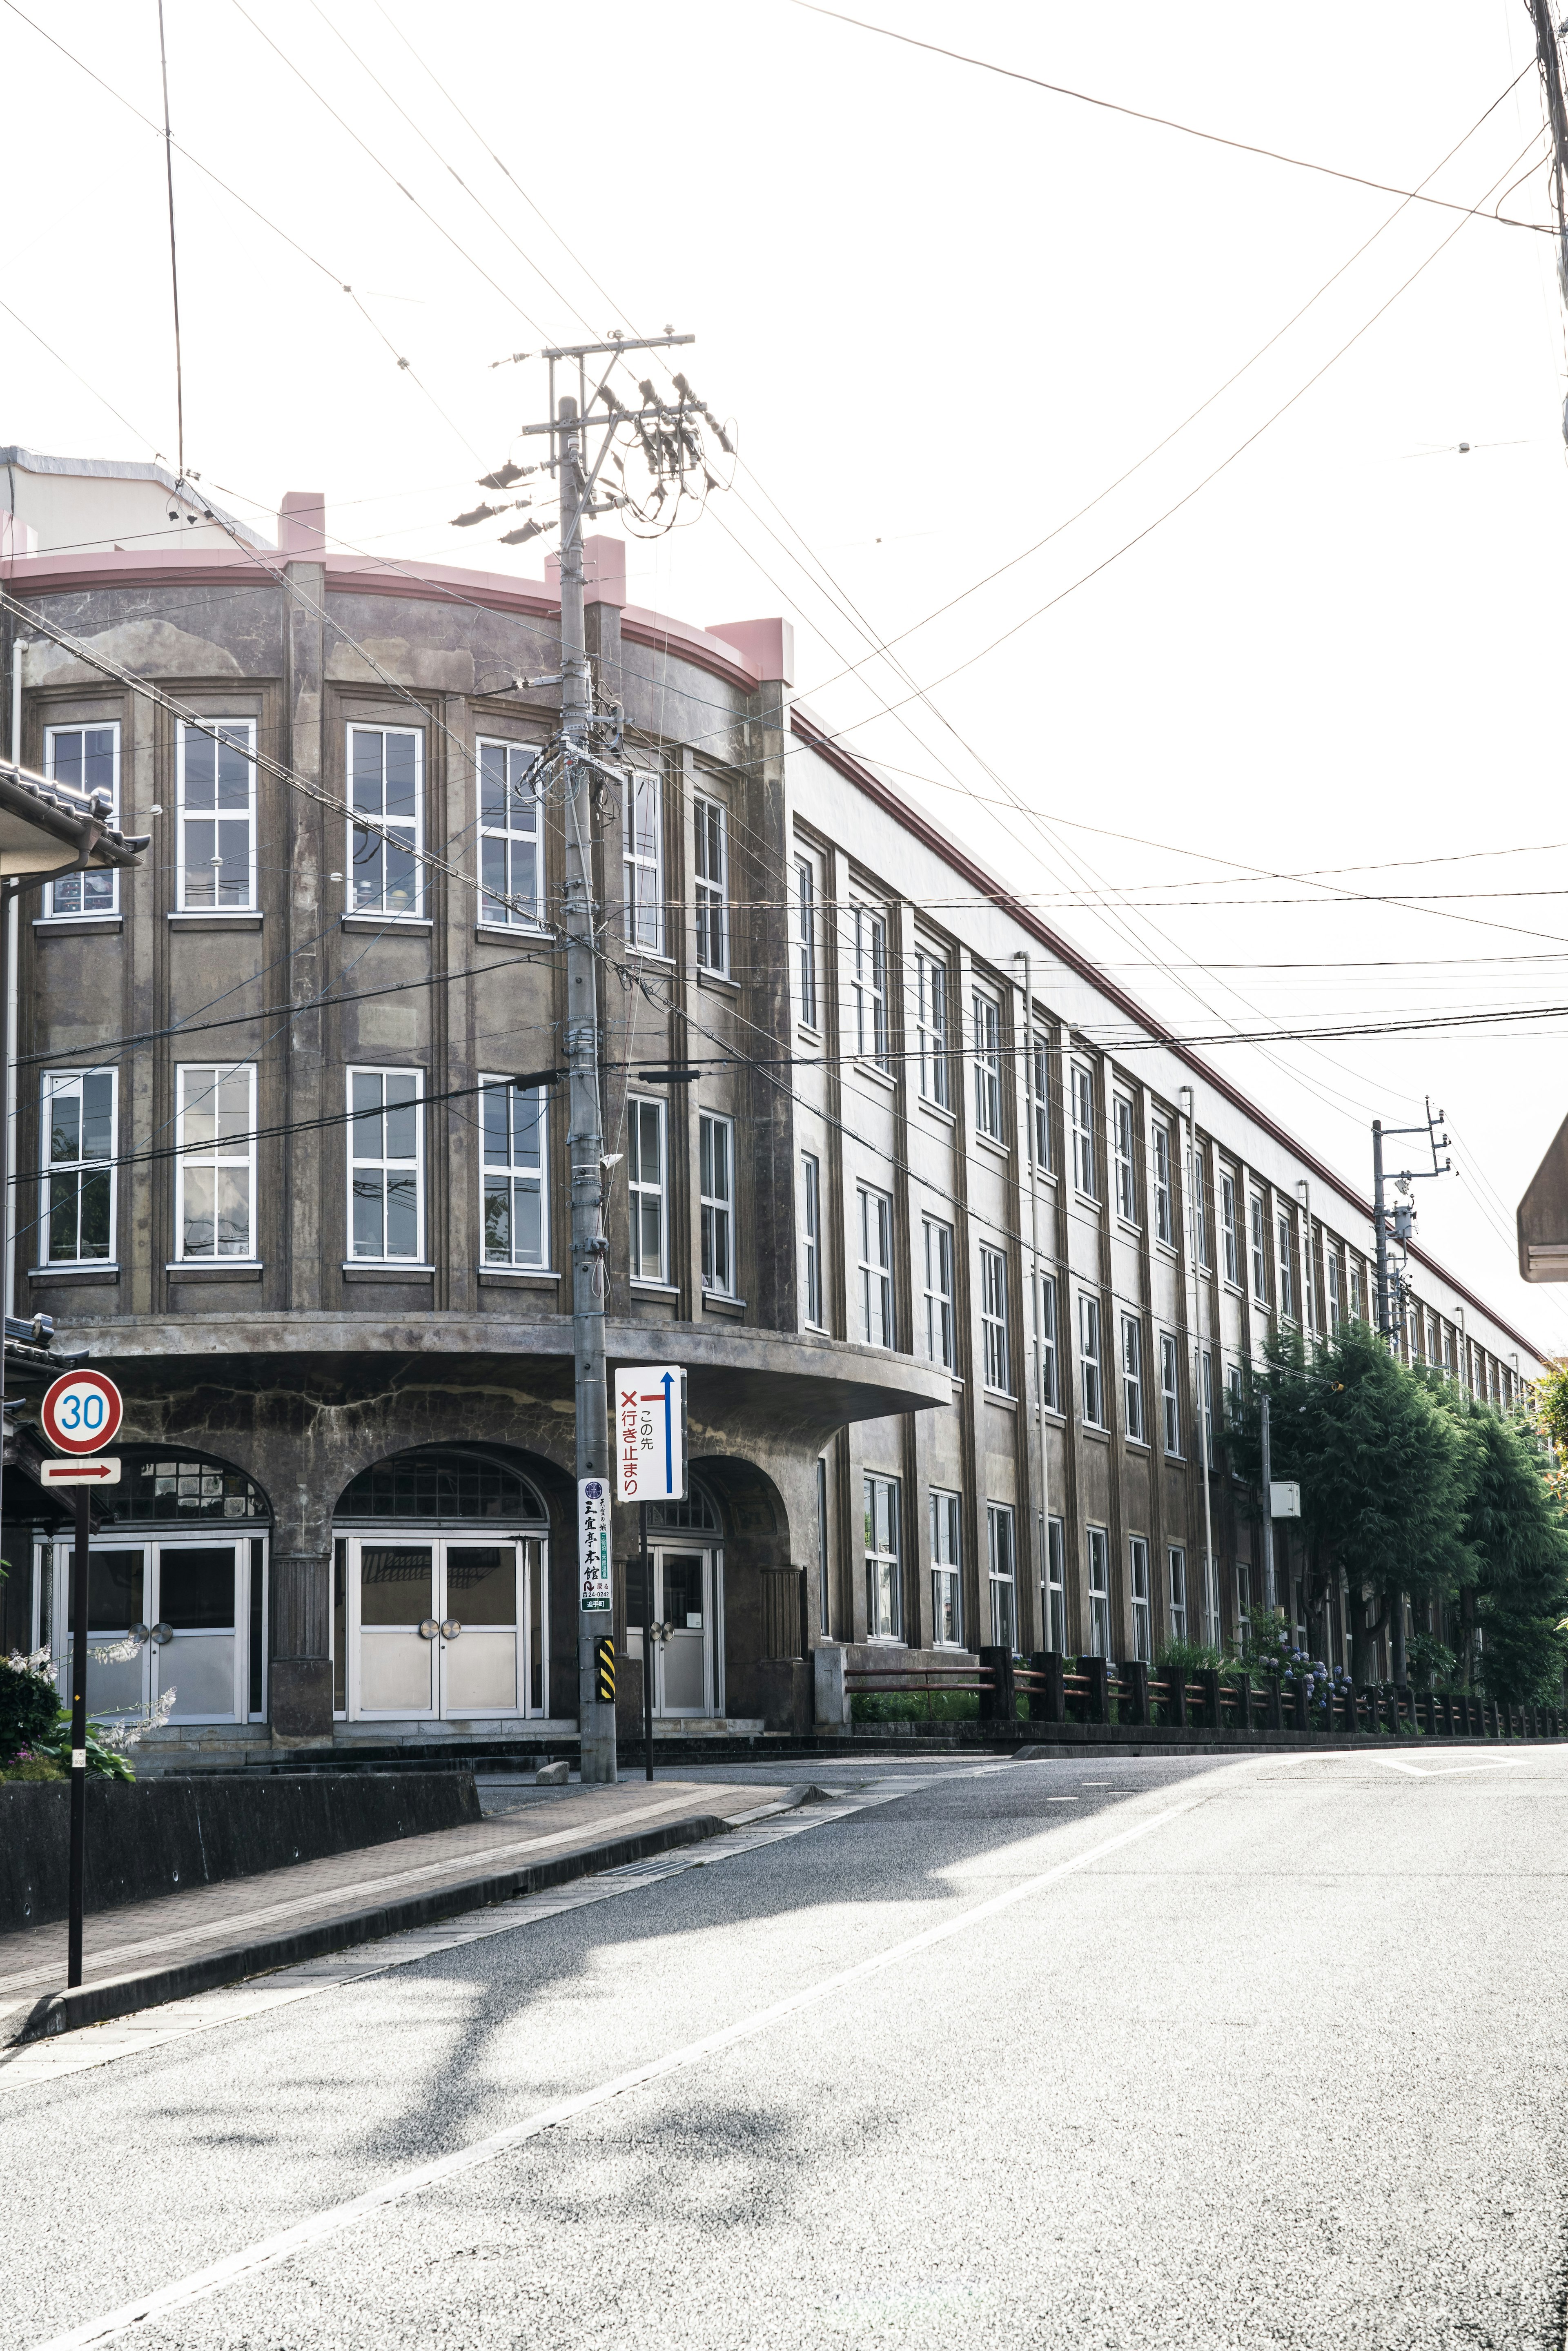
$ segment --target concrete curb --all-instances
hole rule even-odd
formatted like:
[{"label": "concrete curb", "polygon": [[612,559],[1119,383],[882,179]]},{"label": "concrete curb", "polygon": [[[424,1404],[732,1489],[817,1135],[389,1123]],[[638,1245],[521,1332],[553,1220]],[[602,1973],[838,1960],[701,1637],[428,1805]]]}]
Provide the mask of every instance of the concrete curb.
[{"label": "concrete curb", "polygon": [[732,1824],[712,1814],[695,1816],[490,1876],[468,1879],[371,1908],[336,1917],[311,1928],[239,1945],[145,1974],[123,1976],[40,1997],[6,2044],[12,2047],[183,1999],[203,1991],[408,1931],[471,1909],[501,1903],[720,1835]]}]

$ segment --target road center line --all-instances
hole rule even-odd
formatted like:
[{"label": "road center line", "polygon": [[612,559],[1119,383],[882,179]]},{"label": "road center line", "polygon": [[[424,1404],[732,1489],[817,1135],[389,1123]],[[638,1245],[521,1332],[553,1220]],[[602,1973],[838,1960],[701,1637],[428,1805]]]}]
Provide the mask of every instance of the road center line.
[{"label": "road center line", "polygon": [[174,2309],[189,2304],[340,2233],[382,2210],[476,2168],[601,2105],[758,2035],[774,2024],[975,1927],[1201,1806],[1197,1798],[1158,1813],[1018,1885],[851,1967],[833,1973],[735,2022],[439,2158],[402,2172],[358,2198],[324,2210],[211,2265],[34,2346],[34,2351],[80,2351]]}]

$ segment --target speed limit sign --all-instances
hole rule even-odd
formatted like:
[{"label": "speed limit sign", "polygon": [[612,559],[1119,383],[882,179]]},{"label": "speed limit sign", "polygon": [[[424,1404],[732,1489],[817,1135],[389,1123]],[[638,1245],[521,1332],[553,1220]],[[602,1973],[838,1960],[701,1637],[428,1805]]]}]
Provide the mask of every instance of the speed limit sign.
[{"label": "speed limit sign", "polygon": [[122,1400],[117,1385],[104,1374],[92,1369],[64,1374],[52,1384],[42,1401],[41,1416],[45,1434],[52,1443],[68,1453],[91,1454],[114,1439],[122,1419]]}]

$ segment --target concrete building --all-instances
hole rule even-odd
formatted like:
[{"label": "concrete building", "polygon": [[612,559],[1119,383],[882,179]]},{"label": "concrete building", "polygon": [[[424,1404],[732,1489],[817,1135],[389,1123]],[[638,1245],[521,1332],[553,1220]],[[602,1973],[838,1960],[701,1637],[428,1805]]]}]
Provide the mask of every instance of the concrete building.
[{"label": "concrete building", "polygon": [[[175,1690],[163,1750],[568,1738],[576,1727],[572,1363],[564,1250],[567,1125],[559,1061],[561,806],[529,782],[557,702],[558,611],[549,583],[334,550],[320,496],[286,498],[275,549],[189,523],[134,544],[127,473],[1,452],[33,549],[5,558],[6,676],[27,763],[110,791],[120,825],[153,834],[143,871],[51,883],[20,925],[16,1312],[47,1311],[124,1386],[126,1472],[97,1538],[93,1631],[135,1635],[93,1690],[98,1707],[143,1709]],[[1260,1527],[1224,1457],[1224,1405],[1267,1330],[1368,1312],[1372,1225],[1358,1192],[1192,1053],[795,700],[786,621],[692,626],[629,603],[622,548],[590,541],[590,642],[601,696],[623,707],[629,777],[599,809],[611,1363],[675,1359],[689,1369],[694,1490],[656,1526],[660,1614],[674,1626],[654,1677],[664,1729],[805,1727],[817,1646],[890,1644],[921,1654],[993,1643],[1148,1656],[1170,1633],[1222,1640],[1262,1600]],[[1501,1403],[1537,1368],[1530,1343],[1416,1249],[1413,1350]],[[6,1487],[7,1640],[53,1638],[63,1623],[65,1554],[35,1489]]]}]

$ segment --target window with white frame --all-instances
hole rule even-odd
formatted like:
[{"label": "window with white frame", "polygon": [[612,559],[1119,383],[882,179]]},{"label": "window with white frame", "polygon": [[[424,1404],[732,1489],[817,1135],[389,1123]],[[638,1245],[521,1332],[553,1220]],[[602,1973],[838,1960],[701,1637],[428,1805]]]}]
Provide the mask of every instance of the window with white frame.
[{"label": "window with white frame", "polygon": [[929,1494],[930,1516],[933,1642],[936,1646],[962,1646],[960,1496],[933,1488]]},{"label": "window with white frame", "polygon": [[476,742],[481,881],[480,919],[486,924],[508,927],[535,926],[542,921],[544,899],[543,803],[535,778],[538,753],[532,747],[480,737]]},{"label": "window with white frame", "polygon": [[1238,1561],[1235,1565],[1236,1605],[1236,1630],[1239,1646],[1245,1642],[1249,1628],[1253,1602],[1253,1582],[1250,1563]]},{"label": "window with white frame", "polygon": [[864,1544],[868,1635],[872,1640],[902,1640],[902,1604],[900,1486],[898,1479],[867,1473],[864,1479]]},{"label": "window with white frame", "polygon": [[947,997],[947,967],[945,956],[931,947],[919,946],[915,957],[916,1035],[920,1096],[944,1110],[951,1106]]},{"label": "window with white frame", "polygon": [[255,1252],[256,1065],[224,1066],[180,1064],[176,1070],[176,1246],[180,1260],[254,1259]]},{"label": "window with white frame", "polygon": [[1059,1355],[1059,1296],[1057,1277],[1042,1273],[1040,1282],[1040,1402],[1045,1410],[1055,1412],[1061,1409]]},{"label": "window with white frame", "polygon": [[1291,1217],[1287,1210],[1277,1211],[1276,1228],[1279,1309],[1283,1317],[1294,1319],[1297,1311],[1293,1233]]},{"label": "window with white frame", "polygon": [[1137,1223],[1137,1195],[1134,1151],[1134,1113],[1132,1101],[1120,1095],[1113,1097],[1114,1180],[1116,1209],[1119,1217],[1130,1224]]},{"label": "window with white frame", "polygon": [[1205,1271],[1210,1269],[1209,1224],[1207,1209],[1206,1155],[1200,1147],[1195,1147],[1192,1154],[1192,1188],[1197,1263]]},{"label": "window with white frame", "polygon": [[984,1380],[986,1388],[1005,1395],[1012,1395],[1010,1336],[1009,1315],[1008,1259],[1004,1251],[981,1243],[979,1250]]},{"label": "window with white frame", "polygon": [[1103,1366],[1102,1359],[1101,1301],[1087,1291],[1079,1293],[1079,1348],[1081,1373],[1082,1418],[1086,1425],[1096,1427],[1104,1426]]},{"label": "window with white frame", "polygon": [[666,1204],[665,1102],[631,1096],[627,1102],[628,1176],[631,1279],[661,1284],[666,1280]]},{"label": "window with white frame", "polygon": [[1050,1172],[1053,1165],[1049,1083],[1049,1044],[1044,1039],[1037,1038],[1033,1043],[1030,1074],[1030,1086],[1035,1166],[1040,1172]]},{"label": "window with white frame", "polygon": [[1244,1385],[1241,1366],[1238,1364],[1232,1364],[1226,1369],[1227,1431],[1240,1431],[1244,1407]]},{"label": "window with white frame", "polygon": [[1205,1562],[1203,1604],[1204,1625],[1203,1635],[1206,1646],[1217,1650],[1221,1647],[1223,1636],[1219,1586],[1219,1562],[1208,1554]]},{"label": "window with white frame", "polygon": [[1328,1326],[1331,1335],[1337,1332],[1341,1323],[1341,1304],[1340,1301],[1342,1261],[1339,1249],[1332,1244],[1324,1244],[1324,1283],[1326,1297]]},{"label": "window with white frame", "polygon": [[1363,1274],[1361,1265],[1353,1262],[1349,1267],[1348,1282],[1349,1307],[1352,1319],[1358,1321],[1364,1320],[1363,1284]]},{"label": "window with white frame", "polygon": [[1088,1581],[1090,1613],[1091,1655],[1109,1659],[1112,1648],[1112,1626],[1109,1580],[1110,1539],[1107,1529],[1092,1526],[1087,1530]]},{"label": "window with white frame", "polygon": [[1072,1116],[1073,1173],[1075,1189],[1086,1198],[1097,1198],[1092,1072],[1087,1066],[1074,1062],[1071,1067],[1071,1092]]},{"label": "window with white frame", "polygon": [[1237,1191],[1234,1176],[1227,1173],[1221,1176],[1221,1214],[1225,1279],[1231,1287],[1239,1287],[1239,1254]]},{"label": "window with white frame", "polygon": [[1175,1334],[1164,1332],[1160,1335],[1160,1364],[1164,1449],[1168,1458],[1181,1458],[1179,1380],[1180,1364],[1178,1342]]},{"label": "window with white frame", "polygon": [[1010,1650],[1016,1647],[1016,1559],[1014,1511],[1010,1506],[993,1502],[988,1504],[988,1530],[991,1645]]},{"label": "window with white frame", "polygon": [[940,1220],[928,1217],[923,1219],[924,1274],[926,1348],[929,1360],[952,1370],[956,1366],[954,1286],[955,1260],[953,1227]]},{"label": "window with white frame", "polygon": [[801,1025],[815,1031],[819,1028],[818,998],[817,896],[815,868],[811,858],[798,854],[794,861],[796,946],[797,1017]]},{"label": "window with white frame", "polygon": [[696,962],[700,967],[722,976],[729,969],[727,810],[716,799],[694,797],[694,872]]},{"label": "window with white frame", "polygon": [[1249,1202],[1251,1261],[1253,1297],[1260,1305],[1267,1305],[1269,1298],[1268,1275],[1264,1200],[1260,1195],[1253,1194]]},{"label": "window with white frame", "polygon": [[[110,821],[118,824],[120,806],[120,726],[118,721],[46,727],[43,767],[47,777],[71,791],[87,796],[108,794],[110,802]],[[47,912],[54,916],[113,914],[118,908],[118,875],[112,869],[62,875],[48,886]]]},{"label": "window with white frame", "polygon": [[1156,1121],[1153,1127],[1155,1208],[1155,1238],[1161,1242],[1171,1246],[1175,1238],[1172,1180],[1173,1139],[1170,1127]]},{"label": "window with white frame", "polygon": [[820,1158],[814,1154],[802,1154],[803,1215],[802,1221],[804,1290],[804,1320],[809,1326],[821,1328],[823,1322],[823,1281],[821,1239],[821,1195]]},{"label": "window with white frame", "polygon": [[200,726],[180,722],[177,726],[176,786],[178,857],[176,905],[183,910],[234,911],[253,909],[256,904],[255,720],[243,718],[205,720]]},{"label": "window with white frame", "polygon": [[112,1261],[116,1235],[114,1169],[118,1072],[112,1070],[45,1071],[41,1083],[44,1261],[51,1265]]},{"label": "window with white frame", "polygon": [[1208,1468],[1212,1470],[1216,1466],[1214,1404],[1214,1361],[1211,1350],[1201,1350],[1200,1369],[1201,1411],[1205,1456]]},{"label": "window with white frame", "polygon": [[421,1260],[423,1252],[423,1179],[422,1073],[409,1070],[360,1069],[348,1071],[350,1228],[351,1259],[385,1262]]},{"label": "window with white frame", "polygon": [[894,1311],[893,1272],[893,1202],[889,1196],[862,1185],[856,1192],[862,1334],[867,1344],[892,1349],[894,1343]]},{"label": "window with white frame", "polygon": [[481,1079],[480,1114],[483,1167],[483,1259],[486,1265],[543,1270],[549,1262],[547,1135],[548,1104],[543,1088],[519,1088],[503,1077]]},{"label": "window with white frame", "polygon": [[392,919],[423,915],[423,738],[422,730],[351,725],[347,728],[350,806],[364,823],[349,822],[348,838],[350,880],[349,904],[351,911],[383,914]]},{"label": "window with white frame", "polygon": [[1003,1123],[1000,1041],[1000,1009],[995,999],[977,990],[972,999],[976,1127],[978,1133],[996,1141],[1003,1140]]},{"label": "window with white frame", "polygon": [[1444,1326],[1442,1330],[1442,1355],[1443,1366],[1446,1375],[1452,1382],[1456,1376],[1456,1352],[1455,1334],[1450,1328]]},{"label": "window with white frame", "polygon": [[1303,1209],[1301,1219],[1301,1317],[1306,1332],[1316,1332],[1316,1290],[1312,1225],[1310,1214]]},{"label": "window with white frame", "polygon": [[887,928],[885,915],[867,905],[852,902],[850,912],[852,959],[852,987],[856,1055],[884,1071],[890,1069],[887,1009]]},{"label": "window with white frame", "polygon": [[1121,1318],[1122,1338],[1122,1362],[1125,1432],[1130,1442],[1143,1443],[1145,1437],[1141,1319],[1135,1314],[1124,1313]]},{"label": "window with white frame", "polygon": [[1067,1648],[1065,1590],[1065,1527],[1063,1518],[1052,1515],[1046,1520],[1044,1612],[1048,1647],[1061,1656]]},{"label": "window with white frame", "polygon": [[705,1112],[699,1113],[699,1191],[701,1249],[701,1277],[703,1290],[717,1296],[733,1296],[737,1290],[734,1183],[734,1124],[730,1117]]},{"label": "window with white frame", "polygon": [[1185,1642],[1188,1635],[1186,1549],[1178,1545],[1169,1545],[1167,1549],[1167,1585],[1169,1634],[1173,1642]]},{"label": "window with white frame", "polygon": [[625,935],[632,946],[663,956],[665,946],[664,924],[663,779],[659,772],[634,769],[622,785],[622,882]]},{"label": "window with white frame", "polygon": [[1129,1579],[1134,1653],[1135,1659],[1152,1664],[1153,1655],[1149,1545],[1146,1538],[1134,1535],[1129,1538]]}]

